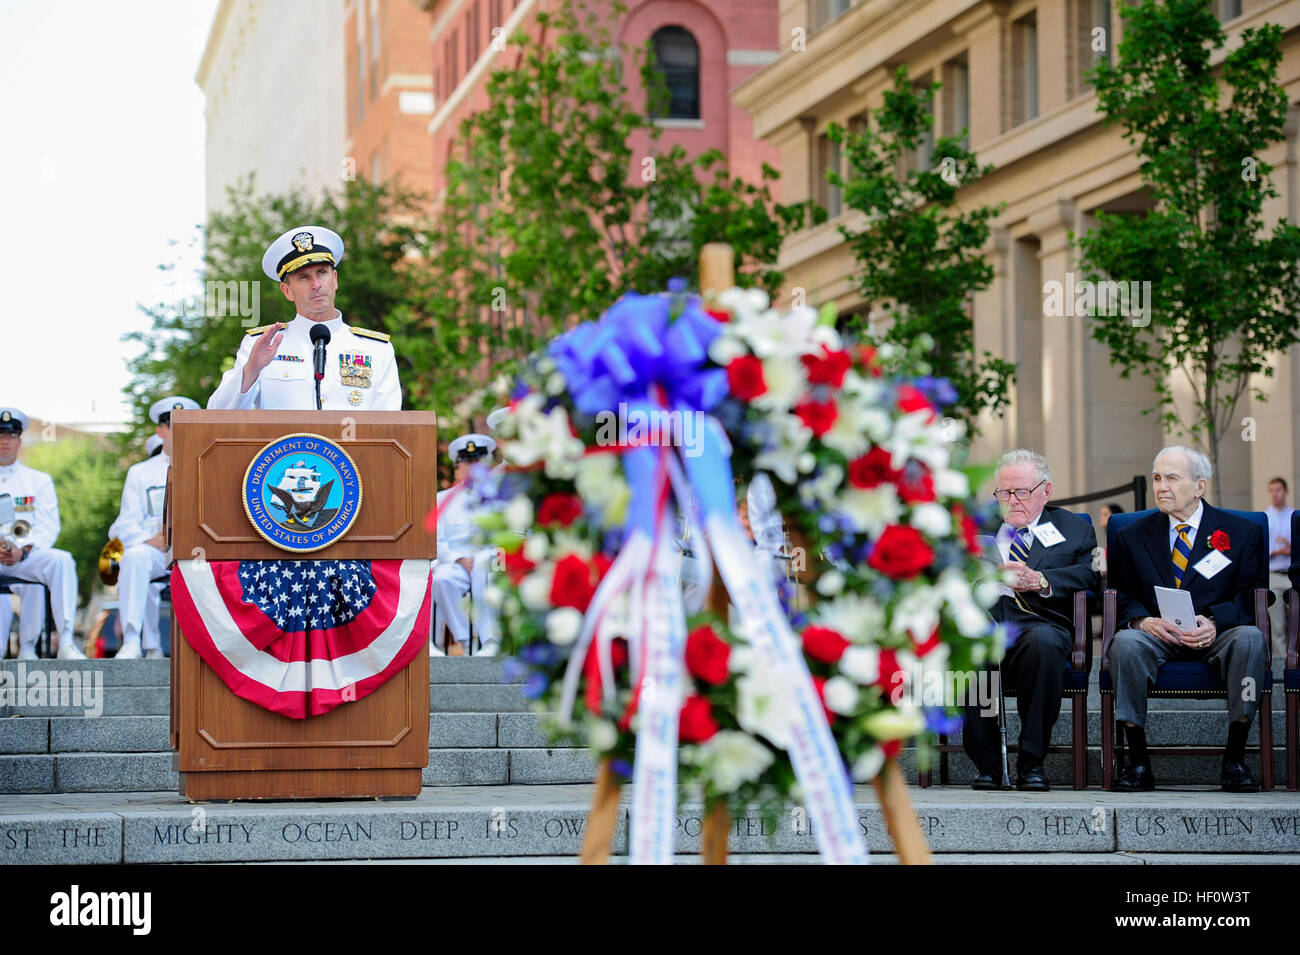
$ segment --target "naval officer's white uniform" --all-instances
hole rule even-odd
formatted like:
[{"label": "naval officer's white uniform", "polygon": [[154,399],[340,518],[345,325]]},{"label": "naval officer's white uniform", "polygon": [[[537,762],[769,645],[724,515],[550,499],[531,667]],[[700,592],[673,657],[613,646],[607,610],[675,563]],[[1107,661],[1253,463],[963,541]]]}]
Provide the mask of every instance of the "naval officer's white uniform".
[{"label": "naval officer's white uniform", "polygon": [[134,465],[128,471],[123,489],[120,513],[109,531],[109,537],[120,539],[124,548],[118,576],[119,614],[123,629],[123,647],[127,658],[136,655],[128,650],[162,651],[158,622],[160,597],[163,584],[152,584],[153,579],[166,572],[166,556],[164,551],[146,543],[163,529],[163,510],[170,459],[164,450],[156,455]]},{"label": "naval officer's white uniform", "polygon": [[[334,318],[323,323],[332,333],[326,349],[325,377],[321,384],[322,407],[326,410],[401,410],[401,394],[394,350],[386,334],[349,327],[336,309]],[[218,388],[208,400],[208,409],[312,410],[316,409],[312,343],[308,334],[316,322],[297,314],[280,333],[283,337],[275,356],[246,393],[241,393],[244,365],[261,334],[270,334],[273,327],[254,329],[246,334],[232,368],[225,373]]]},{"label": "naval officer's white uniform", "polygon": [[[432,576],[434,608],[433,633],[436,641],[432,652],[441,653],[438,644],[445,624],[453,639],[468,648],[471,636],[468,619],[464,607],[464,598],[468,594],[472,600],[474,632],[482,655],[494,655],[499,645],[498,611],[486,599],[491,564],[497,551],[493,547],[474,549],[474,539],[477,529],[474,519],[484,505],[460,483],[437,493],[437,557]],[[491,454],[496,442],[486,436],[474,434],[455,439],[449,449],[454,462],[466,443],[474,439]],[[458,561],[463,558],[472,558],[472,570],[468,571]]]},{"label": "naval officer's white uniform", "polygon": [[[77,600],[77,581],[75,564],[70,553],[53,547],[61,528],[57,498],[52,478],[47,474],[28,467],[19,460],[10,465],[0,467],[0,497],[8,496],[10,500],[0,506],[5,512],[12,504],[14,519],[31,523],[31,533],[23,543],[33,545],[26,557],[12,566],[0,566],[0,575],[46,584],[50,589],[51,606],[59,647],[58,656],[63,659],[79,659],[85,657],[74,643],[73,631]],[[36,643],[44,622],[44,591],[39,587],[14,584],[13,588],[20,598],[19,659],[36,659]]]}]

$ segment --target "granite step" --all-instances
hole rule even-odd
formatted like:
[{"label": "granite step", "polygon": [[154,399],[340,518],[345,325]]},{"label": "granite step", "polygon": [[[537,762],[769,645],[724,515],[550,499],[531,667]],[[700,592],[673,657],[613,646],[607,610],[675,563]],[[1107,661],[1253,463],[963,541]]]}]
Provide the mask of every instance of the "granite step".
[{"label": "granite step", "polygon": [[[590,786],[429,787],[413,800],[192,804],[171,793],[81,793],[10,797],[0,807],[0,863],[215,862],[468,859],[567,862],[580,850],[591,793]],[[1136,864],[1165,861],[1204,865],[1252,859],[1291,864],[1300,859],[1300,794],[1233,795],[1179,790],[1130,795],[1086,793],[980,793],[951,787],[908,793],[938,862],[980,861],[1049,864],[1089,862]],[[738,864],[776,856],[792,862],[815,862],[816,845],[802,807],[788,806],[769,814],[753,808],[731,819],[728,848]],[[859,828],[871,852],[884,862],[893,849],[870,787],[860,787],[855,795]],[[677,811],[673,851],[684,857],[699,853],[702,808],[687,802]],[[627,851],[628,807],[623,802],[612,847],[616,858]]]}]

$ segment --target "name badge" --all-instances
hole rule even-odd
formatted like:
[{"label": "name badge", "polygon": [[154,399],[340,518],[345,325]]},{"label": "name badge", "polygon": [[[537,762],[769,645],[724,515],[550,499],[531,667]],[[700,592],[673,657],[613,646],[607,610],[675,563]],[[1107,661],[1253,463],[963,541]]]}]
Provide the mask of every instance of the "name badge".
[{"label": "name badge", "polygon": [[1223,555],[1220,551],[1213,550],[1192,567],[1205,578],[1210,579],[1226,567],[1230,566],[1231,560]]},{"label": "name badge", "polygon": [[1065,538],[1055,526],[1051,523],[1045,524],[1040,523],[1031,529],[1036,539],[1045,547],[1050,547],[1063,542]]}]

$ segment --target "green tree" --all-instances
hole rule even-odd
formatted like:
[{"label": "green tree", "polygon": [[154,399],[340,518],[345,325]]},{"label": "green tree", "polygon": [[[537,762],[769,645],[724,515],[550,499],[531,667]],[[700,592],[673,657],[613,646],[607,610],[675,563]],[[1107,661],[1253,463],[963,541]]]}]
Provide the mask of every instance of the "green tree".
[{"label": "green tree", "polygon": [[[1221,438],[1232,425],[1236,407],[1256,374],[1272,376],[1276,353],[1298,342],[1296,318],[1300,311],[1300,229],[1281,221],[1268,233],[1260,215],[1265,199],[1276,196],[1262,152],[1281,140],[1289,102],[1276,80],[1282,29],[1273,23],[1243,31],[1240,44],[1216,68],[1210,61],[1226,37],[1204,0],[1151,0],[1139,6],[1121,6],[1124,28],[1116,65],[1100,63],[1092,77],[1106,123],[1123,127],[1125,138],[1136,146],[1146,191],[1155,208],[1137,215],[1097,214],[1097,226],[1078,241],[1090,280],[1151,281],[1149,312],[1141,317],[1096,314],[1090,323],[1093,337],[1106,345],[1123,378],[1137,372],[1149,378],[1155,390],[1163,423],[1202,439],[1218,472]],[[1190,407],[1179,407],[1174,387],[1180,378],[1190,387]]]},{"label": "green tree", "polygon": [[204,404],[232,362],[246,329],[293,318],[293,306],[261,269],[261,258],[270,241],[292,227],[315,222],[339,232],[345,243],[336,304],[349,323],[392,335],[402,381],[404,408],[429,408],[432,404],[432,346],[428,317],[419,307],[430,296],[427,271],[418,264],[428,248],[426,206],[421,196],[395,187],[355,181],[316,199],[297,192],[282,195],[258,195],[251,177],[228,191],[228,208],[213,214],[198,238],[204,243],[201,295],[141,307],[152,320],[151,331],[124,336],[142,347],[141,353],[128,364],[133,377],[126,390],[136,411],[136,430],[126,439],[135,446],[152,429],[147,416],[148,406],[161,395],[180,392]]},{"label": "green tree", "polygon": [[[981,206],[962,212],[956,209],[958,191],[990,172],[964,144],[965,135],[938,138],[930,152],[937,162],[927,165],[916,160],[933,126],[933,97],[941,84],[914,87],[905,66],[900,66],[879,110],[873,112],[861,130],[852,132],[833,124],[827,135],[844,148],[848,176],[830,170],[827,180],[841,189],[845,207],[865,213],[866,227],[856,231],[844,226],[839,227],[862,270],[856,279],[863,298],[893,313],[883,338],[909,348],[917,340],[929,343],[923,354],[932,374],[950,379],[958,395],[952,414],[965,419],[972,430],[980,412],[1002,413],[1016,366],[985,351],[982,362],[975,356],[971,296],[991,284],[994,269],[981,252],[1000,207]],[[848,320],[851,328],[866,328],[867,317],[858,315]]]},{"label": "green tree", "polygon": [[84,603],[98,584],[97,562],[99,553],[106,542],[108,529],[118,514],[125,471],[117,451],[104,442],[88,438],[69,438],[55,442],[37,443],[23,450],[23,461],[30,467],[51,474],[59,504],[61,531],[55,546],[71,553],[77,566],[79,598]]},{"label": "green tree", "polygon": [[[519,34],[511,39],[513,68],[493,71],[487,84],[488,106],[462,122],[442,201],[431,261],[435,296],[428,307],[438,329],[435,362],[460,369],[468,358],[483,365],[485,343],[490,343],[493,369],[500,372],[572,323],[595,318],[623,292],[662,290],[670,277],[695,278],[700,247],[710,241],[727,241],[735,249],[738,283],[776,291],[782,276],[773,266],[784,237],[807,220],[812,204],[776,205],[769,190],[778,173],[765,166],[758,184],[729,175],[722,153],[710,150],[690,160],[681,148],[658,149],[659,128],[652,119],[666,92],[646,53],[621,49],[592,15],[564,5],[538,16],[539,36]],[[473,382],[445,374],[434,386],[437,406],[462,398]],[[630,103],[623,80],[624,60],[637,64],[651,102]]]}]

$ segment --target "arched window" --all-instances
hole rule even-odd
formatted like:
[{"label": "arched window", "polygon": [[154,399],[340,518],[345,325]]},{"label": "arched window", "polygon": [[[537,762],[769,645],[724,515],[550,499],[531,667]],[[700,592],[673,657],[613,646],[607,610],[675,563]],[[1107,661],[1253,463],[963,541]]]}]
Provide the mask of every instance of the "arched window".
[{"label": "arched window", "polygon": [[690,32],[681,26],[664,26],[652,35],[653,63],[654,69],[664,77],[669,93],[669,100],[665,117],[672,119],[700,119],[699,90],[699,50],[697,42]]}]

